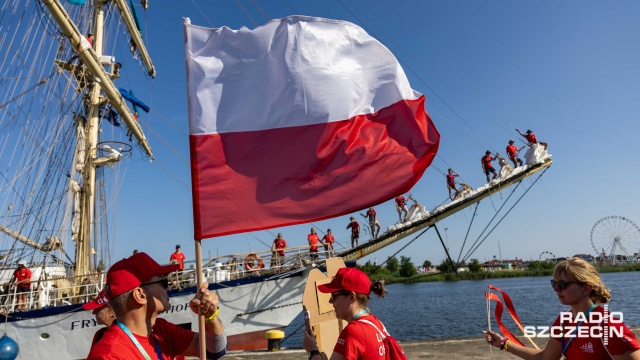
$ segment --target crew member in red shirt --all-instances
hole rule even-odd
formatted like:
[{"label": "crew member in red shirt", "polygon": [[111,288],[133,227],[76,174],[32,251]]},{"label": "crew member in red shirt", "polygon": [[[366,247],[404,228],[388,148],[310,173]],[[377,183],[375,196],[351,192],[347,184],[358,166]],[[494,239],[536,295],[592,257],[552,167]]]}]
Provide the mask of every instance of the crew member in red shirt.
[{"label": "crew member in red shirt", "polygon": [[[327,284],[318,286],[319,292],[331,294],[330,301],[335,311],[336,317],[348,322],[347,326],[341,331],[333,351],[332,359],[365,360],[379,360],[388,359],[389,350],[387,346],[393,341],[396,345],[395,349],[404,353],[397,343],[389,334],[380,320],[370,312],[367,306],[371,292],[382,298],[385,294],[384,283],[380,282],[371,283],[367,275],[358,269],[346,267],[339,269],[332,281]],[[303,348],[310,353],[309,360],[319,360],[323,358],[319,351],[313,330],[304,331]]]},{"label": "crew member in red shirt", "polygon": [[[453,200],[452,201],[458,196],[459,192],[455,184],[455,177],[459,177],[459,174],[452,169],[450,168],[448,169],[448,173],[446,176],[447,186],[449,194],[450,200]],[[455,192],[455,196],[452,197],[452,190],[456,191]]]},{"label": "crew member in red shirt", "polygon": [[347,229],[351,228],[352,231],[351,236],[351,245],[353,249],[354,247],[354,243],[355,241],[355,246],[358,246],[360,227],[359,223],[356,221],[354,217],[350,217],[351,222],[347,225]]},{"label": "crew member in red shirt", "polygon": [[[188,356],[197,356],[199,347],[199,334],[183,328],[157,316],[162,313],[171,309],[167,292],[168,284],[167,275],[179,269],[177,264],[161,266],[144,252],[116,262],[106,274],[105,296],[109,299],[109,303],[116,315],[116,320],[103,335],[102,339],[93,346],[87,358],[89,360],[126,359],[150,359],[169,360],[181,355]],[[219,359],[226,354],[226,337],[223,326],[218,316],[220,312],[219,300],[216,294],[208,290],[208,284],[204,281],[189,304],[191,311],[196,314],[201,313],[205,317],[206,349],[206,359],[211,360]]]},{"label": "crew member in red shirt", "polygon": [[333,257],[334,253],[333,252],[333,244],[335,240],[335,239],[330,228],[328,230],[327,228],[327,233],[323,238],[322,240],[324,244],[325,250],[327,253],[326,257]]},{"label": "crew member in red shirt", "polygon": [[287,246],[286,240],[283,238],[281,233],[278,233],[277,237],[274,241],[271,248],[272,254],[271,268],[278,268],[284,265],[284,258],[285,254],[284,250]]},{"label": "crew member in red shirt", "polygon": [[[407,222],[408,210],[406,206],[407,200],[403,195],[401,195],[395,198],[396,208],[396,209],[398,213],[400,222]],[[404,218],[402,215],[403,211],[404,213]]]},{"label": "crew member in red shirt", "polygon": [[506,151],[510,160],[514,163],[514,168],[518,167],[518,163],[521,167],[523,164],[522,160],[517,156],[519,151],[521,151],[524,147],[524,146],[519,149],[514,145],[514,140],[509,140],[509,144],[506,148]]},{"label": "crew member in red shirt", "polygon": [[[518,129],[515,130],[522,136],[526,138],[530,146],[534,144],[538,143],[536,136],[531,130],[527,130],[525,135]],[[548,145],[546,142],[539,142],[544,148],[546,150]]]},{"label": "crew member in red shirt", "polygon": [[558,262],[554,267],[551,285],[560,304],[571,307],[559,316],[546,334],[549,339],[542,350],[521,346],[492,331],[483,331],[486,341],[491,345],[524,359],[561,359],[600,360],[604,359],[629,360],[640,360],[640,345],[634,333],[604,305],[611,300],[611,292],[604,284],[596,268],[585,260],[575,257]]},{"label": "crew member in red shirt", "polygon": [[14,272],[11,282],[16,286],[16,292],[18,295],[18,302],[16,310],[19,311],[24,311],[26,308],[28,294],[30,291],[30,287],[31,283],[30,281],[32,274],[30,270],[26,266],[26,261],[21,259],[18,263],[18,268]]},{"label": "crew member in red shirt", "polygon": [[316,262],[318,255],[318,245],[320,241],[320,239],[316,233],[315,229],[311,227],[311,232],[308,236],[308,242],[310,246],[310,258],[312,262]]},{"label": "crew member in red shirt", "polygon": [[[372,237],[372,240],[378,237],[381,227],[378,221],[377,220],[377,213],[374,209],[373,207],[370,207],[366,213],[367,214],[361,214],[364,218],[368,219]],[[377,228],[377,231],[374,230]]]},{"label": "crew member in red shirt", "polygon": [[487,150],[484,157],[483,156],[481,160],[483,172],[485,173],[487,179],[487,183],[491,181],[489,175],[491,173],[493,173],[493,179],[491,180],[495,180],[497,176],[497,172],[496,171],[493,167],[491,163],[494,159],[491,155],[491,151]]},{"label": "crew member in red shirt", "polygon": [[180,249],[181,248],[179,244],[174,248],[176,249],[174,253],[170,256],[170,262],[174,264],[178,264],[179,266],[178,270],[183,272],[184,268],[184,264],[185,258],[184,252],[183,254]]}]

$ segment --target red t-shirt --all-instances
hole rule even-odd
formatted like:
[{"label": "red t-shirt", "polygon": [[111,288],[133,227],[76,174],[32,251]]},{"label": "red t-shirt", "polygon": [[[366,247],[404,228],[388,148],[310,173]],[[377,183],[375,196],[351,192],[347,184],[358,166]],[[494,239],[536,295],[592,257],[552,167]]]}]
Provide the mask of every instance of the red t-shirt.
[{"label": "red t-shirt", "polygon": [[525,139],[526,138],[528,142],[533,143],[537,143],[537,140],[535,134],[531,133],[526,135],[525,134]]},{"label": "red t-shirt", "polygon": [[[619,355],[631,350],[640,349],[640,345],[634,334],[627,326],[622,323],[611,323],[611,321],[606,325],[611,329],[606,333],[609,337],[606,349],[602,338],[598,337],[590,338],[575,336],[569,345],[565,353],[568,359],[574,359],[597,360],[610,358],[607,353],[607,349],[611,355]],[[588,334],[591,333],[590,327],[593,326],[605,328],[602,322],[588,324],[588,315],[587,321],[583,322],[578,330],[578,335],[584,331]],[[561,326],[560,321],[560,315],[553,324],[554,327],[559,326],[569,327],[578,325],[579,321],[569,323],[565,321]],[[591,312],[603,314],[605,309],[602,306],[598,306]],[[562,345],[562,337],[551,336],[554,340],[559,341]],[[565,347],[571,338],[564,338]],[[618,332],[622,332],[622,337],[617,336]],[[595,334],[599,334],[599,330],[593,330]]]},{"label": "red t-shirt", "polygon": [[[354,320],[349,323],[341,332],[334,348],[334,352],[342,355],[348,360],[371,360],[386,359],[384,344],[383,340],[376,329],[369,324]],[[383,327],[379,320],[372,315],[362,315],[359,319],[367,320],[373,322],[381,331]]]},{"label": "red t-shirt", "polygon": [[366,214],[366,215],[371,223],[372,222],[375,220],[376,214],[377,214],[375,210],[368,210]]},{"label": "red t-shirt", "polygon": [[317,246],[320,240],[317,234],[309,234],[308,237],[308,241],[310,246],[311,244],[310,250],[312,251],[316,251],[318,250],[318,246]]},{"label": "red t-shirt", "polygon": [[[157,318],[153,329],[153,333],[151,337],[147,337],[134,334],[136,339],[151,358],[155,360],[158,356],[155,350],[155,344],[154,335],[159,343],[162,354],[162,360],[172,360],[175,356],[180,355],[185,351],[190,344],[195,333],[170,323],[161,318]],[[118,325],[114,324],[104,334],[102,338],[92,347],[86,360],[132,360],[137,359],[144,360],[144,356],[140,352],[127,335]]]},{"label": "red t-shirt", "polygon": [[455,179],[456,175],[454,174],[447,174],[446,176],[447,180],[447,184],[451,186],[455,186]]},{"label": "red t-shirt", "polygon": [[[30,280],[30,279],[32,275],[31,271],[27,268],[26,267],[21,269],[16,269],[14,272],[14,276],[16,277],[16,281],[19,282],[23,280]],[[26,281],[23,283],[18,284],[18,287],[25,288],[31,287],[30,286],[30,281]]]},{"label": "red t-shirt", "polygon": [[517,147],[514,145],[509,145],[508,147],[507,145],[506,151],[509,157],[515,157],[517,154]]},{"label": "red t-shirt", "polygon": [[406,199],[402,195],[395,198],[396,204],[400,207],[404,207],[406,203]]},{"label": "red t-shirt", "polygon": [[170,262],[171,261],[175,260],[180,266],[179,269],[180,271],[184,270],[184,265],[185,257],[184,253],[180,252],[182,253],[173,253],[170,258]]},{"label": "red t-shirt", "polygon": [[328,234],[323,237],[323,241],[331,248],[334,241],[334,236],[330,234]]},{"label": "red t-shirt", "polygon": [[481,160],[482,162],[486,168],[492,168],[491,160],[492,162],[493,158],[489,155],[483,156]]},{"label": "red t-shirt", "polygon": [[347,228],[351,228],[352,229],[352,233],[357,234],[355,233],[359,233],[360,229],[360,226],[358,222],[354,220],[355,221],[353,221],[347,225]]},{"label": "red t-shirt", "polygon": [[[274,239],[275,249],[283,249],[287,247],[287,244],[285,240],[283,239]],[[280,256],[284,256],[284,250],[277,251]]]}]

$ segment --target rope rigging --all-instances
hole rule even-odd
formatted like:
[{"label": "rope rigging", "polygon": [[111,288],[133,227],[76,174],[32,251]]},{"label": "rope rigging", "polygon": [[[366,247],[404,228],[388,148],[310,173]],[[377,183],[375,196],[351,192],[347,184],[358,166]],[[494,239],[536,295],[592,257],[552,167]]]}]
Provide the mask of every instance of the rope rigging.
[{"label": "rope rigging", "polygon": [[491,224],[493,221],[498,215],[502,209],[507,203],[511,197],[515,192],[519,186],[522,182],[520,181],[511,191],[511,192],[507,198],[503,203],[498,210],[495,211],[495,213],[491,219],[486,225],[473,244],[471,245],[470,250],[468,250],[463,259],[463,261],[467,261],[465,260],[470,256],[469,252],[474,248],[482,236]]},{"label": "rope rigging", "polygon": [[489,232],[485,237],[476,247],[471,250],[470,251],[463,261],[467,261],[469,258],[479,247],[488,237],[504,219],[522,199],[529,191],[535,184],[544,174],[548,169],[547,167],[535,180],[518,199],[491,230]]}]

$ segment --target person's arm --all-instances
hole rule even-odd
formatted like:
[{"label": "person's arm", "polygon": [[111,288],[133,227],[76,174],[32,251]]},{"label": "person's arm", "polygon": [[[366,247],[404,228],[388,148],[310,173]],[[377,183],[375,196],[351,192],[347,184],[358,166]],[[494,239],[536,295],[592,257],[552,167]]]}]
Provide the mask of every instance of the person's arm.
[{"label": "person's arm", "polygon": [[617,355],[613,355],[614,360],[640,360],[640,350],[635,349],[637,350],[630,350],[626,352],[623,354]]},{"label": "person's arm", "polygon": [[[509,341],[503,350],[521,358],[527,360],[558,360],[562,355],[561,346],[560,342],[553,339],[549,339],[544,349],[542,350],[521,346]],[[490,345],[498,348],[499,350],[502,346],[504,337],[497,333],[490,331],[483,331],[487,340]]]},{"label": "person's arm", "polygon": [[[314,356],[310,356],[308,360],[322,360],[327,358],[324,352],[320,352],[312,329],[310,329],[309,332],[305,331],[303,333],[303,349],[307,351],[308,353],[317,352]],[[331,360],[348,360],[344,356],[334,351],[330,359]]]},{"label": "person's arm", "polygon": [[[199,290],[189,304],[192,311],[197,314],[199,309],[205,318],[206,348],[206,356],[207,360],[217,360],[226,354],[227,340],[223,325],[218,316],[220,309],[218,296],[214,293],[209,291],[207,282],[203,282]],[[196,332],[191,342],[183,354],[189,356],[199,356],[199,334]]]}]

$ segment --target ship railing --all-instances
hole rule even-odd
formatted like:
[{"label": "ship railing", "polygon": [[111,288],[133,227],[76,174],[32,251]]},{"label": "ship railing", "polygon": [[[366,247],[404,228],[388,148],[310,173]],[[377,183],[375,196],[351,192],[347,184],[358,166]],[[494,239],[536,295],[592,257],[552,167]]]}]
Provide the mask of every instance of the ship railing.
[{"label": "ship railing", "polygon": [[[203,261],[203,272],[207,283],[219,283],[246,277],[284,273],[303,268],[313,263],[321,264],[327,258],[338,255],[341,251],[326,249],[320,244],[315,260],[310,257],[309,245],[278,249],[284,251],[284,256],[269,250],[213,257]],[[85,303],[94,300],[105,285],[105,273],[40,279],[32,282],[27,295],[25,310],[33,310],[42,308]],[[184,262],[186,270],[176,271],[168,276],[170,288],[179,290],[196,285],[195,266],[193,261]],[[18,296],[17,287],[13,284],[0,284],[0,311],[9,312],[15,312],[18,308]],[[333,246],[342,246],[336,242]]]},{"label": "ship railing", "polygon": [[[266,250],[213,257],[203,260],[203,271],[205,280],[210,284],[254,276],[283,273],[302,268],[314,263],[321,263],[328,258],[336,256],[341,252],[334,249],[326,249],[320,244],[318,251],[312,260],[309,245],[284,248],[277,251]],[[185,270],[175,272],[169,275],[170,289],[180,290],[195,285],[195,261],[185,261]],[[284,251],[284,256],[279,255],[279,251]]]},{"label": "ship railing", "polygon": [[[18,292],[18,286],[12,283],[0,284],[0,310],[6,313],[20,311],[19,294],[26,294],[26,302],[23,310],[25,311],[58,306],[84,303],[95,299],[102,288],[104,283],[104,274],[95,274],[91,276],[54,277],[41,279],[31,282],[28,292]],[[73,284],[76,280],[80,282],[79,284]]]}]

